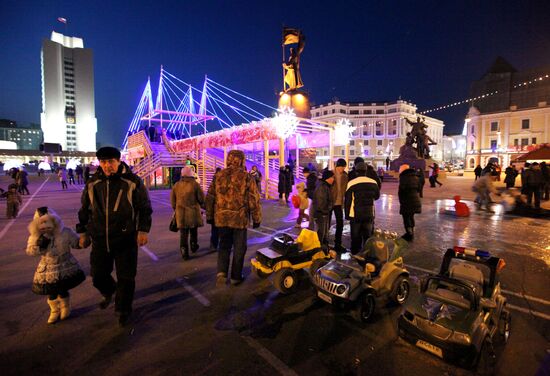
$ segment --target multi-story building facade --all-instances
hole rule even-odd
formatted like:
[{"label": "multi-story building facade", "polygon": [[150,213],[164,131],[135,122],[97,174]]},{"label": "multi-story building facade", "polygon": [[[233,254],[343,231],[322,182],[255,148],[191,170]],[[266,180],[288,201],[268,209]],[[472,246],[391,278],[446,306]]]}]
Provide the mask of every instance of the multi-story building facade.
[{"label": "multi-story building facade", "polygon": [[466,168],[470,170],[479,164],[483,166],[491,160],[498,161],[501,165],[506,166],[518,156],[542,144],[550,142],[550,70],[550,66],[531,69],[519,72],[502,58],[498,58],[485,75],[479,80],[474,82],[470,93],[474,98],[489,93],[498,92],[477,101],[470,109],[466,118],[467,136]]},{"label": "multi-story building facade", "polygon": [[84,47],[83,39],[74,37],[68,37],[52,31],[51,40],[43,40],[41,57],[42,69],[42,103],[41,124],[45,143],[61,143],[63,150],[96,151],[97,120],[95,116],[93,59],[93,51]]},{"label": "multi-story building facade", "polygon": [[0,119],[0,140],[14,142],[17,146],[17,150],[38,150],[43,136],[39,124],[33,124],[33,123],[22,125],[18,124],[14,121],[6,119]]},{"label": "multi-story building facade", "polygon": [[[414,104],[401,100],[393,102],[373,103],[369,102],[357,103],[359,102],[347,103],[338,101],[311,107],[312,120],[334,123],[343,118],[347,119],[351,122],[351,126],[355,128],[349,143],[349,157],[352,160],[359,155],[377,167],[384,166],[387,156],[392,160],[399,156],[400,147],[405,144],[406,134],[411,130],[411,126],[407,123],[406,118],[415,123],[417,115],[417,108]],[[444,123],[440,120],[422,115],[423,120],[428,126],[427,133],[437,144],[430,147],[432,157],[436,160],[441,160],[442,156],[441,147],[443,136]],[[345,158],[345,146],[334,146],[334,158]],[[322,148],[317,151],[317,160],[327,159],[330,154],[328,148]]]}]

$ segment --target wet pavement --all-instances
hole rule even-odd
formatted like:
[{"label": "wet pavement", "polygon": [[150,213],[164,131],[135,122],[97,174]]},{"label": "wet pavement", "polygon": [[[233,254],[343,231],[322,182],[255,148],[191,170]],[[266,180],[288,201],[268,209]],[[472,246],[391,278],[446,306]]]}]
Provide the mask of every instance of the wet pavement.
[{"label": "wet pavement", "polygon": [[[273,235],[281,231],[298,234],[294,226],[297,211],[273,201],[263,201],[264,220],[260,229],[250,229],[245,271],[247,278],[240,287],[215,287],[216,254],[208,250],[209,227],[199,229],[200,250],[187,262],[182,261],[178,251],[178,235],[167,231],[171,213],[168,191],[151,191],[151,199],[155,210],[149,244],[140,251],[133,321],[128,327],[119,330],[112,307],[102,312],[95,306],[100,297],[89,279],[72,291],[73,313],[67,321],[48,326],[46,299],[33,294],[29,289],[38,260],[25,255],[26,227],[36,207],[46,205],[55,208],[69,227],[75,226],[81,188],[73,186],[63,193],[55,179],[31,177],[31,197],[25,196],[21,216],[14,221],[0,219],[0,288],[2,300],[0,311],[2,341],[0,345],[0,371],[3,375],[20,374],[133,374],[234,375],[310,374],[323,375],[468,375],[476,373],[452,366],[398,339],[396,322],[400,309],[391,305],[378,307],[373,324],[359,325],[344,311],[334,309],[315,299],[309,280],[304,277],[298,291],[291,295],[280,295],[273,287],[270,280],[261,280],[250,274],[249,260],[257,249],[267,245]],[[500,281],[512,312],[512,334],[506,347],[498,352],[495,373],[501,375],[533,375],[550,348],[550,220],[513,217],[503,214],[501,207],[495,206],[495,213],[476,212],[471,202],[474,196],[471,177],[448,177],[441,188],[425,188],[422,213],[417,216],[415,240],[403,256],[415,283],[428,272],[437,270],[446,249],[457,244],[487,250],[507,261]],[[376,205],[376,227],[403,233],[399,208],[396,183],[383,184],[382,196]],[[470,206],[473,214],[468,218],[456,218],[439,212],[455,194],[460,194]],[[73,250],[74,254],[89,276],[89,250]],[[0,177],[0,187],[7,186],[8,177]],[[0,201],[0,214],[5,211],[5,203]],[[345,233],[344,243],[349,246],[349,237]]]}]

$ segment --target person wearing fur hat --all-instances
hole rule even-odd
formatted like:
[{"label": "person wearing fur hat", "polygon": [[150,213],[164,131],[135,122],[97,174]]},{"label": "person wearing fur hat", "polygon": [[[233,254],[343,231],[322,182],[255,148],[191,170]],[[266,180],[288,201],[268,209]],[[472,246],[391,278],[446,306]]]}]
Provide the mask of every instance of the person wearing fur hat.
[{"label": "person wearing fur hat", "polygon": [[317,227],[318,238],[323,247],[328,248],[328,238],[330,223],[330,216],[333,206],[331,187],[334,182],[334,173],[329,170],[324,170],[322,174],[322,180],[318,183],[313,195],[313,204],[315,208],[314,217]]},{"label": "person wearing fur hat", "polygon": [[[113,147],[101,147],[96,153],[100,165],[96,172],[87,182],[81,195],[81,207],[78,213],[77,231],[80,235],[80,245],[83,247],[91,241],[92,249],[90,256],[91,272],[93,283],[103,297],[99,305],[102,310],[108,307],[115,292],[115,310],[119,316],[119,326],[125,326],[130,318],[135,288],[135,278],[137,271],[138,247],[147,244],[152,221],[151,217],[152,211],[147,189],[140,178],[132,173],[128,165],[120,161],[120,151]],[[111,275],[114,264],[116,270],[117,282]]]},{"label": "person wearing fur hat", "polygon": [[402,236],[404,240],[411,241],[414,239],[414,228],[415,226],[414,215],[421,213],[421,202],[419,194],[420,188],[420,182],[415,170],[416,169],[410,168],[408,164],[402,164],[399,169],[399,183],[398,194],[400,205],[400,213],[402,216],[406,233]]},{"label": "person wearing fur hat", "polygon": [[10,184],[8,187],[8,191],[2,193],[2,197],[6,197],[6,216],[8,219],[17,217],[19,212],[19,208],[22,203],[22,199],[21,195],[18,191],[18,187],[17,184]]},{"label": "person wearing fur hat", "polygon": [[245,156],[242,150],[231,150],[227,157],[227,167],[216,174],[209,188],[206,199],[206,213],[207,223],[214,224],[218,228],[219,238],[219,245],[216,282],[217,286],[226,284],[229,272],[231,253],[233,249],[230,278],[233,285],[239,285],[244,279],[242,273],[247,246],[247,228],[251,218],[253,223],[253,228],[259,227],[262,219],[262,210],[256,184],[244,167]]},{"label": "person wearing fur hat", "polygon": [[[342,244],[342,236],[344,224],[344,213],[343,209],[346,190],[348,183],[348,174],[344,171],[347,166],[346,160],[341,158],[337,160],[334,172],[334,183],[331,187],[333,205],[332,212],[334,215],[336,223],[335,234],[335,250],[340,253],[343,249]],[[329,224],[330,226],[330,219]]]},{"label": "person wearing fur hat", "polygon": [[79,248],[79,236],[72,230],[64,226],[59,216],[52,210],[46,207],[42,207],[37,209],[28,228],[30,234],[27,243],[26,253],[31,256],[42,256],[34,275],[32,289],[35,294],[48,296],[47,302],[50,308],[50,314],[47,321],[51,325],[60,319],[64,321],[70,314],[70,303],[69,290],[79,285],[85,280],[85,276],[78,262],[70,252],[71,248]]},{"label": "person wearing fur hat", "polygon": [[203,222],[201,212],[201,207],[204,207],[204,194],[200,186],[194,177],[194,172],[190,166],[186,166],[181,171],[181,179],[172,187],[170,198],[172,207],[175,211],[175,215],[177,226],[180,232],[180,252],[184,260],[189,260],[189,248],[193,254],[199,249],[198,240],[198,227],[203,227]]}]

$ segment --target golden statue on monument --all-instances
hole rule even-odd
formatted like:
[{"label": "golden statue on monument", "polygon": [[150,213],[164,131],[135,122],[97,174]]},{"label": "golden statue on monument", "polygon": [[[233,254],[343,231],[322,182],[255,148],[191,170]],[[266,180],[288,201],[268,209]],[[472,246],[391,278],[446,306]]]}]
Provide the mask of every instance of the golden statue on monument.
[{"label": "golden statue on monument", "polygon": [[[282,42],[283,54],[283,91],[286,92],[298,89],[304,86],[301,77],[300,70],[300,56],[305,46],[305,37],[301,31],[297,29],[284,27],[283,30],[283,38]],[[290,55],[288,61],[285,62],[285,45],[298,45],[290,48]]]}]

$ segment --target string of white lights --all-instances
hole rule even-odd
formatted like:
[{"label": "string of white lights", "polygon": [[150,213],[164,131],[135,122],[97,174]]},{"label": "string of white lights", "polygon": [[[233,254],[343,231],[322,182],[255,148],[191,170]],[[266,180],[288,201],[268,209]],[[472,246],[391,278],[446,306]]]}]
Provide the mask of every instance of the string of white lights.
[{"label": "string of white lights", "polygon": [[[499,93],[499,91],[495,91],[490,93],[485,94],[475,97],[452,103],[434,108],[429,110],[418,112],[420,114],[425,114],[445,109],[475,101],[481,99],[494,95]],[[512,87],[515,89],[537,83],[544,80],[549,79],[550,75],[546,74],[521,83],[516,84]]]},{"label": "string of white lights", "polygon": [[549,78],[549,76],[547,73],[546,75],[536,78],[532,79],[532,80],[517,84],[513,86],[514,89],[517,88],[539,82]]}]

